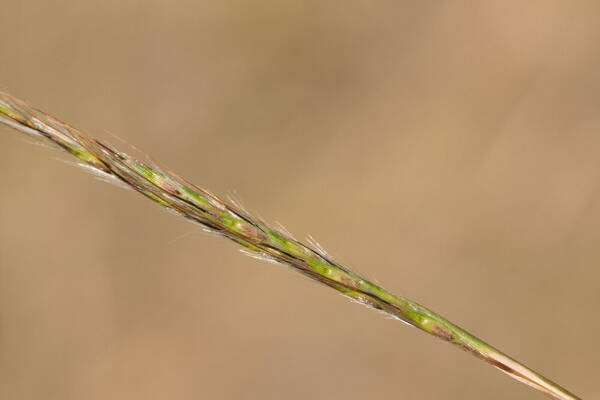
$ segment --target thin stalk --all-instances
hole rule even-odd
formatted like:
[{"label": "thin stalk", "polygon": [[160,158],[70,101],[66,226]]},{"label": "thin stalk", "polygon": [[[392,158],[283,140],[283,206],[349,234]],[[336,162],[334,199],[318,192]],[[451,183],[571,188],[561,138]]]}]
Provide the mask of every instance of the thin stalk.
[{"label": "thin stalk", "polygon": [[296,240],[286,233],[275,229],[236,206],[225,203],[205,190],[188,182],[163,166],[150,160],[141,161],[119,151],[96,139],[84,134],[54,117],[30,106],[0,91],[0,122],[41,141],[52,145],[69,153],[78,159],[80,163],[102,175],[120,181],[157,203],[234,241],[243,246],[254,255],[290,266],[299,272],[336,290],[353,300],[392,316],[456,346],[491,364],[515,379],[549,395],[553,399],[574,400],[578,397],[425,307],[407,298],[394,294],[340,265],[318,246],[308,246]]}]

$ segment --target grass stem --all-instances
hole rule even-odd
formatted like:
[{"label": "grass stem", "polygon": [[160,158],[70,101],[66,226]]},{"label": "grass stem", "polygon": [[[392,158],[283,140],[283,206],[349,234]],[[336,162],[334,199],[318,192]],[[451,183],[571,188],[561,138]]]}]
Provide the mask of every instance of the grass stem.
[{"label": "grass stem", "polygon": [[310,246],[297,241],[284,232],[273,228],[234,205],[225,203],[205,190],[192,184],[156,162],[148,160],[140,161],[94,138],[84,134],[54,117],[30,106],[0,91],[0,122],[22,133],[63,150],[77,158],[79,162],[101,174],[118,180],[157,203],[230,239],[259,256],[290,266],[299,272],[336,290],[353,300],[390,315],[460,348],[496,367],[517,380],[523,382],[555,399],[574,400],[578,397],[425,307],[404,297],[392,293],[342,266],[316,246]]}]

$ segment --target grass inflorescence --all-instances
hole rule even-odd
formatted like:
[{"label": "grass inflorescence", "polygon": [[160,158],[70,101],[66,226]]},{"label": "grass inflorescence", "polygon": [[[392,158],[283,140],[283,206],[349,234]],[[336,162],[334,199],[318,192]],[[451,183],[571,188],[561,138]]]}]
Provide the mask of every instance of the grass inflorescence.
[{"label": "grass inflorescence", "polygon": [[36,109],[7,94],[0,92],[0,122],[41,141],[63,150],[78,159],[81,164],[106,177],[117,180],[164,207],[232,240],[247,249],[250,253],[291,267],[299,272],[332,288],[355,301],[383,312],[463,349],[484,360],[516,379],[529,385],[555,399],[570,400],[578,399],[575,395],[511,358],[430,310],[408,299],[390,292],[346,268],[335,261],[318,246],[310,246],[302,243],[281,230],[273,228],[235,205],[224,202],[207,191],[187,181],[149,158],[141,161],[75,129],[69,125],[46,113]]}]

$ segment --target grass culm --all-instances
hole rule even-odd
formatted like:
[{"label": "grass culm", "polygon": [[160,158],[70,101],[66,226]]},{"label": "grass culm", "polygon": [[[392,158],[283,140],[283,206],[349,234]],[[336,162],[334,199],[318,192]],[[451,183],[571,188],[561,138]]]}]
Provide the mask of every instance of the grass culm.
[{"label": "grass culm", "polygon": [[0,122],[28,136],[62,150],[74,156],[80,164],[109,179],[122,183],[162,206],[235,242],[256,256],[289,266],[300,273],[336,290],[351,299],[400,320],[456,346],[491,364],[520,382],[525,383],[555,399],[568,400],[579,399],[575,395],[459,327],[427,308],[409,299],[392,293],[343,266],[333,259],[318,246],[304,244],[278,229],[274,228],[235,205],[223,201],[201,188],[187,181],[152,159],[139,160],[75,129],[62,121],[7,94],[0,92]]}]

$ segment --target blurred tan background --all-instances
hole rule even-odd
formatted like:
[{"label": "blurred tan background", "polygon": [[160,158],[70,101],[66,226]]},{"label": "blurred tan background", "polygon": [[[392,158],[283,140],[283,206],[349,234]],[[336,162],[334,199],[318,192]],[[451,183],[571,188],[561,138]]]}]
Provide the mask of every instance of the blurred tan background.
[{"label": "blurred tan background", "polygon": [[[594,348],[600,333],[600,246],[600,3],[596,1],[204,1],[2,1],[0,87],[92,134],[117,133],[193,181],[223,196],[235,189],[247,207],[270,221],[279,221],[299,238],[311,234],[343,262],[395,291],[423,303],[587,399],[599,398],[600,351]],[[5,399],[484,399],[542,399],[541,395],[455,348],[352,303],[288,270],[240,255],[235,246],[167,213],[140,196],[106,184],[62,161],[59,153],[32,146],[4,126],[0,131],[0,398]]]}]

